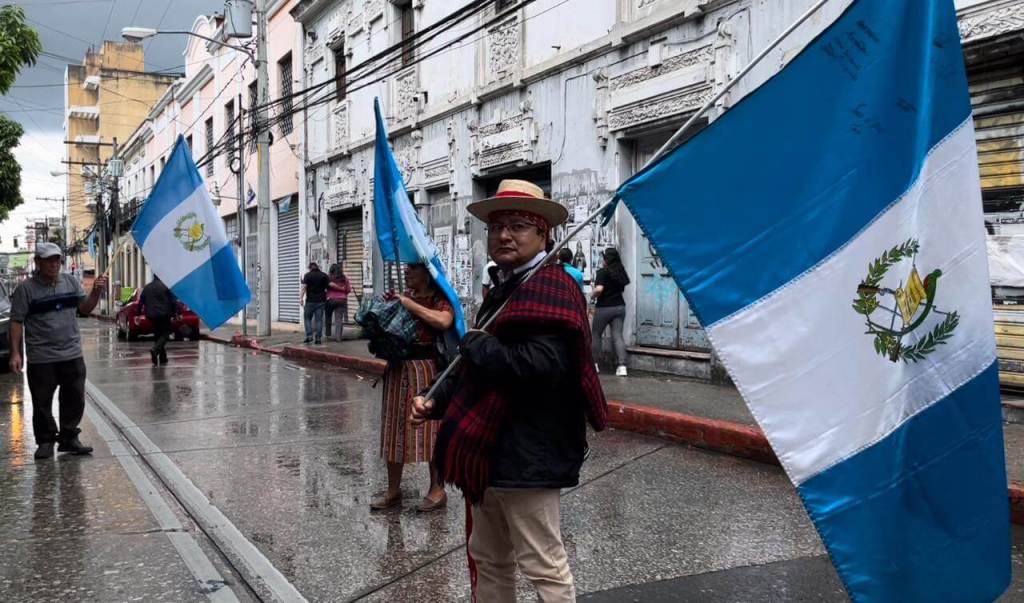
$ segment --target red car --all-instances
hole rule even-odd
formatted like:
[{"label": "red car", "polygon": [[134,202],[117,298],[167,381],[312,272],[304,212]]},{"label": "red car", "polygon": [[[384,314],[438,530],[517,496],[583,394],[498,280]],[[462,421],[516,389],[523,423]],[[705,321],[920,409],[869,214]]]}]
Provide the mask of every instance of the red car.
[{"label": "red car", "polygon": [[[122,339],[126,338],[130,341],[135,340],[138,336],[153,334],[153,324],[141,311],[139,300],[141,293],[141,288],[132,296],[132,299],[119,310],[116,317],[117,336]],[[177,303],[178,312],[172,319],[172,330],[175,340],[187,339],[198,340],[200,331],[199,317],[180,301]]]}]

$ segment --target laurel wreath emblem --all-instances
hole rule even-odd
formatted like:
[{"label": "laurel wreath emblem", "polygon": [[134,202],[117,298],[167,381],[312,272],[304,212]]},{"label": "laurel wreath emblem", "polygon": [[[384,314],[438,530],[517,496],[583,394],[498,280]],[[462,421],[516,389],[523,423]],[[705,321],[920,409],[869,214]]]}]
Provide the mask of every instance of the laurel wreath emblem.
[{"label": "laurel wreath emblem", "polygon": [[[934,296],[941,271],[935,270],[924,279],[924,287],[927,293],[927,303],[921,314],[915,316],[909,325],[897,309],[884,307],[878,296],[885,294],[893,294],[895,298],[899,292],[882,287],[882,282],[890,268],[904,260],[915,258],[920,248],[919,242],[912,238],[885,251],[868,266],[868,273],[857,288],[857,298],[853,300],[852,309],[866,318],[867,334],[874,336],[874,348],[877,353],[893,362],[915,363],[925,358],[950,339],[959,323],[958,312],[941,312],[934,305]],[[936,324],[927,334],[911,344],[906,344],[902,338],[915,331],[932,311],[945,316],[943,320]],[[892,319],[888,327],[875,321],[872,317],[878,309],[891,313]],[[896,328],[897,320],[901,321],[900,328]]]},{"label": "laurel wreath emblem", "polygon": [[192,252],[201,251],[210,245],[210,236],[206,233],[204,224],[200,222],[196,213],[191,212],[182,216],[177,222],[174,231],[174,235],[181,243],[186,250]]}]

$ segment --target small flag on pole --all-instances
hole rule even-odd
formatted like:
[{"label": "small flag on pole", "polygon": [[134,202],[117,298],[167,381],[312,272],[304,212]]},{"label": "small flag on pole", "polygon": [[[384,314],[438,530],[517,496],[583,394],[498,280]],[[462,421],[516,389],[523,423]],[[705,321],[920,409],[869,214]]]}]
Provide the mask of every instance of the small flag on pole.
[{"label": "small flag on pole", "polygon": [[460,338],[465,334],[466,328],[463,309],[456,293],[447,276],[436,246],[429,237],[407,193],[400,170],[388,142],[386,126],[380,111],[379,103],[376,98],[374,104],[376,120],[376,139],[374,177],[374,220],[383,260],[389,262],[420,263],[425,265],[439,288],[451,304],[455,312],[454,327]]},{"label": "small flag on pole", "polygon": [[234,251],[228,240],[222,220],[214,206],[183,137],[179,136],[171,156],[132,228],[132,234],[155,274],[213,330],[240,311],[250,301],[251,293],[240,270]]},{"label": "small flag on pole", "polygon": [[999,388],[975,136],[957,20],[953,0],[857,0],[784,69],[687,142],[637,174],[620,188],[618,197],[626,203],[705,326],[710,339],[795,485],[852,599],[859,602],[995,601],[1010,582],[1010,529]]}]

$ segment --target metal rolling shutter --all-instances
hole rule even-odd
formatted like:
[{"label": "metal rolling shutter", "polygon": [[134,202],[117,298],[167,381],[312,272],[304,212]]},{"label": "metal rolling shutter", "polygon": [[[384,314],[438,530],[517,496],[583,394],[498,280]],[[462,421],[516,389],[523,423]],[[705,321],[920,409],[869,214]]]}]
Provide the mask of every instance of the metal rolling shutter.
[{"label": "metal rolling shutter", "polygon": [[280,321],[296,323],[300,322],[299,290],[301,285],[301,278],[299,262],[299,235],[298,204],[293,201],[287,211],[278,213],[278,260],[277,277]]},{"label": "metal rolling shutter", "polygon": [[354,322],[355,315],[358,310],[359,301],[357,297],[362,295],[363,281],[363,274],[362,270],[364,252],[361,214],[359,210],[349,212],[339,213],[336,219],[336,259],[342,266],[344,272],[351,281],[353,293],[349,296],[348,311],[348,322]]},{"label": "metal rolling shutter", "polygon": [[983,193],[988,206],[1001,200],[1016,203],[1024,201],[1024,67],[1015,66],[995,69],[972,76],[970,86],[974,116]]},{"label": "metal rolling shutter", "polygon": [[[996,67],[977,71],[970,75],[970,87],[984,204],[986,212],[1017,212],[1024,201],[1024,70],[1018,62],[1007,65],[1001,61]],[[1024,306],[996,304],[994,308],[995,325],[1001,387],[1019,390],[1024,389]]]}]

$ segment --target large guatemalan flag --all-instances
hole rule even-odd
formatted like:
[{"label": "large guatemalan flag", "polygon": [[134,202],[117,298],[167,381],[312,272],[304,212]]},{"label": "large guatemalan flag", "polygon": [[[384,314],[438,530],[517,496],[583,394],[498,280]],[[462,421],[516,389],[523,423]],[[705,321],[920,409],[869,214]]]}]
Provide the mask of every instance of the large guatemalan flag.
[{"label": "large guatemalan flag", "polygon": [[222,220],[210,198],[205,185],[194,163],[184,138],[179,136],[171,156],[132,228],[132,234],[155,274],[213,330],[242,310],[252,297],[240,269],[234,251],[228,241]]},{"label": "large guatemalan flag", "polygon": [[375,98],[376,137],[374,175],[374,223],[383,260],[387,262],[421,263],[426,266],[438,287],[451,304],[455,312],[454,327],[460,339],[465,334],[466,328],[463,309],[459,298],[447,276],[436,246],[428,236],[415,208],[409,199],[400,170],[388,142],[387,130],[380,109],[379,102]]},{"label": "large guatemalan flag", "polygon": [[856,0],[845,13],[779,73],[687,143],[630,179],[619,192],[708,330],[709,337],[798,490],[851,597],[857,601],[993,601],[1010,579],[1010,530],[997,369],[976,150],[964,64],[952,0]]}]

